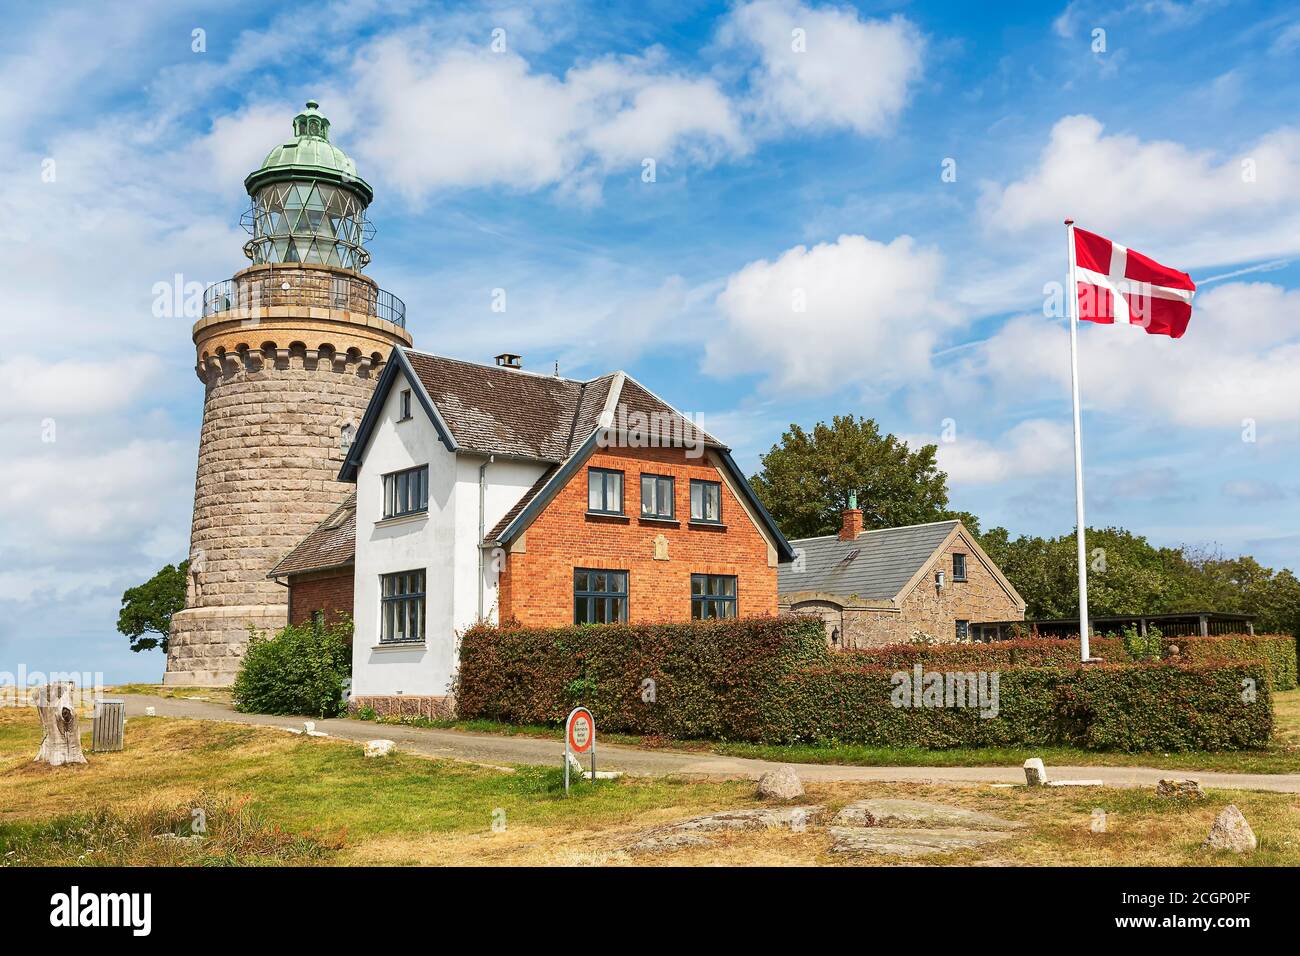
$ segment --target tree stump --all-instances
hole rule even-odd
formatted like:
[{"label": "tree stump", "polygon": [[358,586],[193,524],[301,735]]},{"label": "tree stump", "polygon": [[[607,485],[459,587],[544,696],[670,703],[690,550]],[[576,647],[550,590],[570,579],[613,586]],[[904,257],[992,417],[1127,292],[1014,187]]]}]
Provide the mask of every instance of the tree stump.
[{"label": "tree stump", "polygon": [[44,735],[35,761],[48,763],[52,766],[87,762],[82,750],[76,705],[76,685],[70,682],[58,682],[40,686],[35,692],[34,696]]}]

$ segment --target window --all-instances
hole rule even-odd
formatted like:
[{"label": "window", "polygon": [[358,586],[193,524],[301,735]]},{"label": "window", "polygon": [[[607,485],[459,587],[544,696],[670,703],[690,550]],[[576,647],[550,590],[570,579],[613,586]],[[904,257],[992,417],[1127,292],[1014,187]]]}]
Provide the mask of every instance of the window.
[{"label": "window", "polygon": [[425,573],[422,569],[381,575],[381,643],[394,643],[423,641],[425,634]]},{"label": "window", "polygon": [[399,420],[404,421],[412,418],[411,402],[412,394],[411,389],[403,389],[400,394],[399,409]]},{"label": "window", "polygon": [[597,468],[589,468],[588,512],[608,514],[623,514],[623,472]]},{"label": "window", "polygon": [[646,517],[672,519],[675,515],[674,494],[675,482],[673,477],[643,474],[641,478],[641,516]]},{"label": "window", "polygon": [[691,520],[698,522],[720,523],[721,487],[720,483],[716,482],[692,479],[690,492],[691,508]]},{"label": "window", "polygon": [[691,610],[693,619],[733,618],[737,615],[736,576],[722,575],[692,574],[691,579]]},{"label": "window", "polygon": [[966,567],[967,554],[959,553],[952,554],[953,562],[953,571],[952,578],[954,582],[962,582],[967,580]]},{"label": "window", "polygon": [[587,569],[574,569],[574,619],[576,624],[598,624],[627,621],[628,572],[624,571]]},{"label": "window", "polygon": [[384,518],[395,517],[427,511],[428,501],[428,465],[384,475]]},{"label": "window", "polygon": [[969,620],[956,620],[955,625],[955,636],[958,641],[966,641],[969,637]]}]

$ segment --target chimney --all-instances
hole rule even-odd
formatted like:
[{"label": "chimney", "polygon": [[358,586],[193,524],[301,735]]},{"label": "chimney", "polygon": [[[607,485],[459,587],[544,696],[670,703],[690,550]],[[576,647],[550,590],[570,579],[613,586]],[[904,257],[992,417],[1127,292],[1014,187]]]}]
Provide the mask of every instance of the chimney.
[{"label": "chimney", "polygon": [[522,367],[521,356],[513,353],[504,352],[495,356],[495,363],[499,367],[519,370]]},{"label": "chimney", "polygon": [[854,540],[863,530],[863,512],[857,506],[857,494],[851,494],[849,498],[849,507],[842,512],[842,525],[838,536],[840,540],[847,541]]}]

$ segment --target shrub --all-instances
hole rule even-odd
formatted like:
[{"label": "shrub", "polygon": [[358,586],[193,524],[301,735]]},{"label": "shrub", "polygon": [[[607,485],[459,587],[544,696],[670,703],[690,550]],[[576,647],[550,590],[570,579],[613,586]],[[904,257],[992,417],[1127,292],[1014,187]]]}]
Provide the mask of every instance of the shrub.
[{"label": "shrub", "polygon": [[[1020,746],[1060,745],[1132,751],[1266,747],[1273,722],[1267,667],[1259,661],[1186,660],[1080,666],[1076,642],[1040,639],[967,645],[897,645],[868,652],[829,654],[818,618],[793,616],[732,621],[544,629],[477,626],[464,634],[456,689],[460,716],[518,723],[559,723],[578,702],[592,708],[602,729],[667,737],[731,739],[771,743],[846,742],[895,747]],[[899,707],[891,699],[898,673],[918,667],[934,671],[985,672],[997,678],[997,717],[981,717],[979,707]],[[1247,701],[1241,681],[1256,680],[1256,700]]]},{"label": "shrub", "polygon": [[235,709],[244,712],[303,715],[323,718],[337,716],[345,710],[344,687],[351,674],[352,621],[345,619],[328,625],[317,624],[289,625],[270,638],[253,631],[231,693]]},{"label": "shrub", "polygon": [[1177,645],[1181,655],[1193,661],[1217,660],[1256,661],[1266,664],[1273,691],[1291,690],[1297,688],[1297,660],[1296,639],[1290,635],[1246,635],[1242,634],[1200,637],[1164,637],[1163,643],[1166,654],[1171,645]]},{"label": "shrub", "polygon": [[1128,659],[1132,661],[1147,661],[1160,659],[1162,655],[1161,634],[1160,630],[1153,626],[1148,627],[1145,633],[1135,624],[1122,629],[1121,636],[1122,645]]},{"label": "shrub", "polygon": [[760,722],[766,699],[781,678],[803,666],[830,661],[821,624],[817,617],[796,615],[668,624],[577,626],[545,629],[476,625],[463,634],[455,690],[459,716],[531,724],[560,723],[578,702],[593,709],[602,729],[685,738],[752,739],[751,728]]}]

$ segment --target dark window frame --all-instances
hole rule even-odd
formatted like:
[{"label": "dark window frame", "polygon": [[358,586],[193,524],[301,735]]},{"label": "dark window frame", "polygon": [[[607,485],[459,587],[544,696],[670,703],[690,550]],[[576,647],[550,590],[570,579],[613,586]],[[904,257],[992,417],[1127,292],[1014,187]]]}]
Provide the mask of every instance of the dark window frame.
[{"label": "dark window frame", "polygon": [[[426,609],[426,569],[411,569],[380,575],[380,613],[379,644],[421,644],[425,639]],[[403,637],[395,637],[399,614],[403,624]],[[394,585],[390,592],[389,583]],[[419,588],[411,588],[414,583]]]},{"label": "dark window frame", "polygon": [[[584,568],[574,568],[573,580],[574,606],[574,624],[591,624],[626,623],[628,618],[629,572],[625,569]],[[602,590],[597,590],[592,579],[594,575],[606,575],[606,587]],[[597,602],[604,602],[604,621],[596,620]],[[620,588],[612,588],[611,576],[617,577]],[[611,603],[615,613],[611,616],[610,609]],[[584,586],[580,589],[580,578]]]},{"label": "dark window frame", "polygon": [[[690,522],[700,524],[722,524],[722,483],[718,481],[692,478],[690,482]],[[717,518],[703,517],[707,511],[705,493],[701,492],[701,514],[697,516],[695,510],[695,489],[698,485],[701,489],[715,488],[717,497]]]},{"label": "dark window frame", "polygon": [[[626,488],[625,474],[622,470],[596,467],[588,467],[587,510],[588,514],[624,516],[624,503]],[[601,496],[603,508],[593,508],[591,504],[592,478],[596,475],[601,475]],[[614,510],[609,508],[609,487],[608,476],[618,475],[618,509]]]},{"label": "dark window frame", "polygon": [[[641,506],[640,517],[647,518],[667,519],[671,520],[676,518],[675,505],[675,476],[650,473],[641,473]],[[659,511],[651,512],[646,512],[646,482],[648,478],[654,483],[657,498],[663,498],[658,494],[659,482],[668,482],[668,491],[667,495],[668,507],[667,513]]]},{"label": "dark window frame", "polygon": [[[951,555],[953,560],[952,579],[955,582],[966,582],[968,579],[967,575],[968,567],[968,558],[967,554],[960,552],[955,552]],[[960,573],[958,570],[958,559],[960,559]]]},{"label": "dark window frame", "polygon": [[955,619],[955,639],[959,641],[970,639],[970,621],[965,619]]},{"label": "dark window frame", "polygon": [[[383,520],[427,513],[428,509],[428,464],[388,473],[382,476],[383,498]],[[410,476],[418,474],[419,480],[416,484],[414,498],[412,496]]]},{"label": "dark window frame", "polygon": [[401,391],[399,397],[399,416],[398,421],[404,421],[409,420],[413,417],[412,410],[412,389],[408,388]]},{"label": "dark window frame", "polygon": [[[691,578],[691,620],[712,619],[729,619],[738,617],[738,576],[701,573],[692,573]],[[730,593],[710,593],[709,586],[710,581],[730,582]],[[707,614],[708,608],[720,608],[724,613]],[[696,593],[696,582],[700,583],[700,593]]]}]

